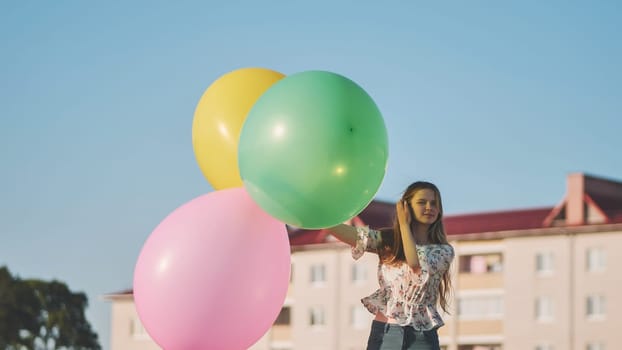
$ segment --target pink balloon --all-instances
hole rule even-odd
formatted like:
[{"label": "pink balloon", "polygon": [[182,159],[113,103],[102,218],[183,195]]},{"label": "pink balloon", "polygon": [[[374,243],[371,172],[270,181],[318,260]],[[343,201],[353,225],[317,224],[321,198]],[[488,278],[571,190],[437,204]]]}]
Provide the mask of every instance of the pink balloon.
[{"label": "pink balloon", "polygon": [[224,350],[247,349],[264,335],[276,319],[285,299],[289,282],[290,268],[290,247],[285,225],[268,215],[255,204],[243,188],[233,188],[216,191],[199,197],[179,207],[161,222],[148,238],[139,255],[134,272],[134,298],[138,314],[146,330],[155,341],[166,350]]}]

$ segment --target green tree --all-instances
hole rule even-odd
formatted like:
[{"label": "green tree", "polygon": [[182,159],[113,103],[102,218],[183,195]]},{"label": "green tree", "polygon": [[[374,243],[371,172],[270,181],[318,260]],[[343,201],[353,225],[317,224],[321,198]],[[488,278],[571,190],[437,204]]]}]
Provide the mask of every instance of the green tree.
[{"label": "green tree", "polygon": [[58,281],[44,281],[36,279],[22,279],[12,276],[7,267],[0,267],[0,350],[21,350],[25,349],[40,350],[60,350],[64,349],[85,350],[101,350],[97,335],[93,330],[85,316],[84,311],[88,304],[88,299],[84,293],[75,293],[70,291],[66,284]]}]

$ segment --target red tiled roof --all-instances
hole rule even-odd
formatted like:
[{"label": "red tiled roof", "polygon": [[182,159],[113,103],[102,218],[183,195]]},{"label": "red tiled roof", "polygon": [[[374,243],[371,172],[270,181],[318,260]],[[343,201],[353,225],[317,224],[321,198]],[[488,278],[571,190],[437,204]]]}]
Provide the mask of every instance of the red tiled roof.
[{"label": "red tiled roof", "polygon": [[121,295],[132,294],[133,289],[128,289],[120,291],[112,293],[110,294],[112,295]]},{"label": "red tiled roof", "polygon": [[328,233],[326,230],[297,230],[289,233],[290,246],[296,246],[312,244],[317,244],[326,242],[326,240]]},{"label": "red tiled roof", "polygon": [[127,297],[133,295],[133,289],[127,289],[121,291],[110,293],[103,295],[103,298],[111,300],[114,299]]},{"label": "red tiled roof", "polygon": [[546,208],[542,208],[515,210],[459,215],[451,215],[445,216],[443,222],[448,235],[456,235],[472,233],[493,232],[499,231],[522,230],[540,228],[544,227],[544,221],[547,216],[553,209],[551,206]]}]

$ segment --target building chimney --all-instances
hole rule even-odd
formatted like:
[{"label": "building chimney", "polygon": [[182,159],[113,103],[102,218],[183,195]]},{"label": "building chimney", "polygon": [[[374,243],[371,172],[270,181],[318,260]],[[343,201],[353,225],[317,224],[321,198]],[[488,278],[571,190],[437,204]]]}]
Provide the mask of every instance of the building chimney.
[{"label": "building chimney", "polygon": [[584,202],[585,178],[583,173],[573,173],[568,175],[567,180],[566,210],[566,225],[580,225],[585,224],[585,206]]}]

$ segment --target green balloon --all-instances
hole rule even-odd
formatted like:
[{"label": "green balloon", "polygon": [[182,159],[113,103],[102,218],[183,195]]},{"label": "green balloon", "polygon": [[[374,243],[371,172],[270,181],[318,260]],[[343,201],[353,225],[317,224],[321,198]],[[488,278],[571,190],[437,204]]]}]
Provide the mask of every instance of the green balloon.
[{"label": "green balloon", "polygon": [[257,101],[250,111],[242,127],[238,147],[238,165],[245,188],[256,203],[271,216],[287,224],[301,228],[313,229],[330,227],[346,221],[359,214],[371,201],[379,189],[386,171],[388,156],[388,138],[383,118],[372,98],[357,84],[344,76],[324,71],[307,71],[285,77],[270,87]]}]

